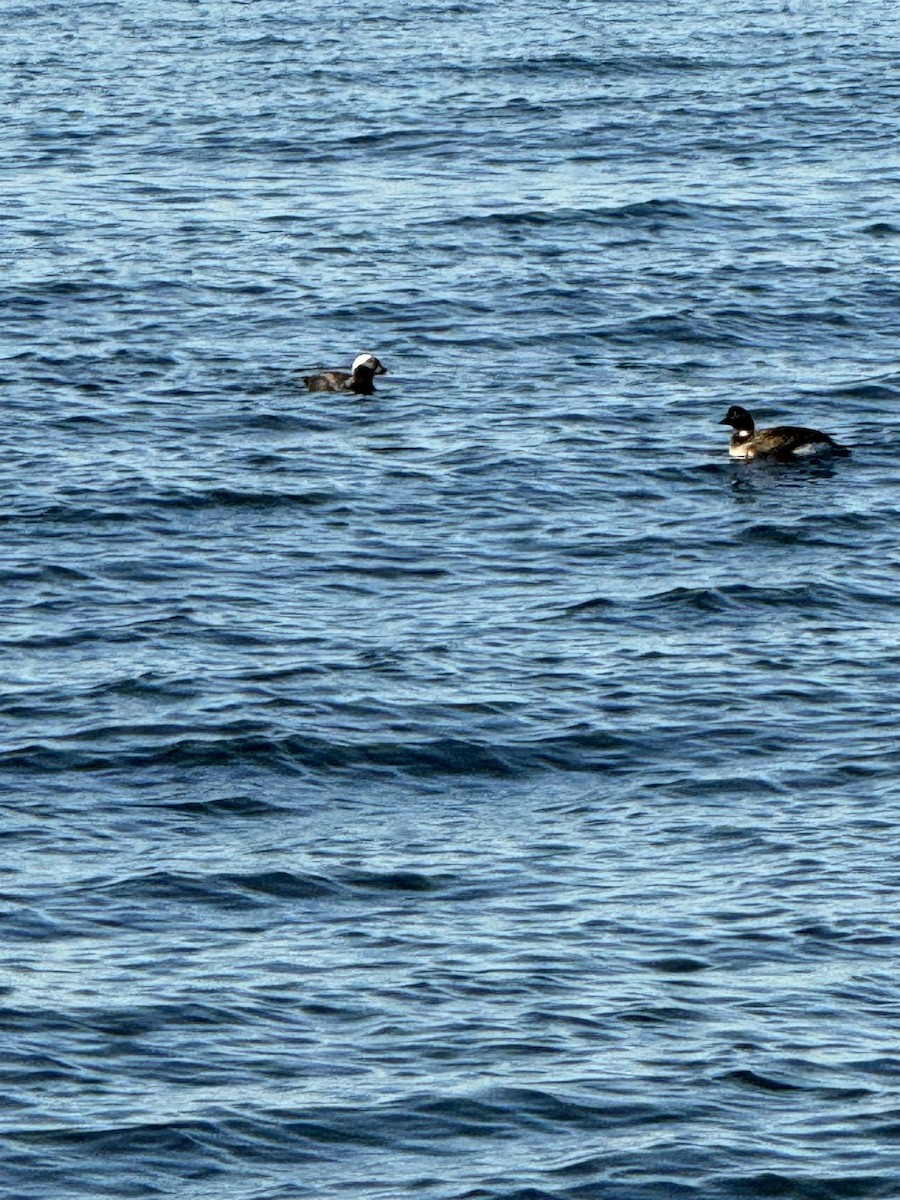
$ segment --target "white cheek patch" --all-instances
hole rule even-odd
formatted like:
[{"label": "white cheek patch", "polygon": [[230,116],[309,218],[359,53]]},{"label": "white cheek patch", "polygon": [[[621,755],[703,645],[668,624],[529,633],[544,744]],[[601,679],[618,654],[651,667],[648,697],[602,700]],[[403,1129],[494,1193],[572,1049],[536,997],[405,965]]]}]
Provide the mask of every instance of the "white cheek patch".
[{"label": "white cheek patch", "polygon": [[354,373],[359,367],[375,361],[374,356],[368,353],[364,353],[357,356],[353,362],[351,369]]}]

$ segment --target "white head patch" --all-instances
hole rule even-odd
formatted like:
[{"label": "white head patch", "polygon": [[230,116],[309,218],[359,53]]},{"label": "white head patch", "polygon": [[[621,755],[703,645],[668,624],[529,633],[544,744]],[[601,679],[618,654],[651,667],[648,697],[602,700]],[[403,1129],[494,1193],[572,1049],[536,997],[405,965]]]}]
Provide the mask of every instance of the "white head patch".
[{"label": "white head patch", "polygon": [[372,354],[364,353],[357,356],[354,360],[351,369],[352,373],[355,373],[358,368],[371,362],[373,364],[377,361]]}]

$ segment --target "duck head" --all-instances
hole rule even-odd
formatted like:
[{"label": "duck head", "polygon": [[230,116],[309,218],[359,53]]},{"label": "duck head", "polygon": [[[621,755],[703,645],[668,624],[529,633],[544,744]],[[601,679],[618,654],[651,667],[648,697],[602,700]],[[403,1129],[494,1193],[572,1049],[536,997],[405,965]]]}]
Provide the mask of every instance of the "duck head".
[{"label": "duck head", "polygon": [[753,433],[755,427],[753,418],[749,412],[741,406],[737,405],[732,405],[729,409],[726,415],[719,423],[720,424],[731,426],[735,431],[749,435]]},{"label": "duck head", "polygon": [[351,369],[351,373],[355,378],[358,373],[365,373],[373,376],[387,373],[387,368],[373,355],[364,353],[357,356],[354,360]]}]

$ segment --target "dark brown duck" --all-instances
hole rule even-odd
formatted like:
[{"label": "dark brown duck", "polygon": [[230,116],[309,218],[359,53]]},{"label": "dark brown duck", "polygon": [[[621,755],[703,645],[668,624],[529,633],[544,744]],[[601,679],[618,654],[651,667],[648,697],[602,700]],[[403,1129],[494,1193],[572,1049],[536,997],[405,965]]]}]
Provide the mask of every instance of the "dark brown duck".
[{"label": "dark brown duck", "polygon": [[850,449],[836,442],[830,435],[810,428],[794,426],[779,426],[756,431],[753,416],[744,408],[734,404],[719,423],[732,427],[729,449],[730,457],[745,459],[764,458],[785,462],[814,457],[845,456],[850,454]]}]

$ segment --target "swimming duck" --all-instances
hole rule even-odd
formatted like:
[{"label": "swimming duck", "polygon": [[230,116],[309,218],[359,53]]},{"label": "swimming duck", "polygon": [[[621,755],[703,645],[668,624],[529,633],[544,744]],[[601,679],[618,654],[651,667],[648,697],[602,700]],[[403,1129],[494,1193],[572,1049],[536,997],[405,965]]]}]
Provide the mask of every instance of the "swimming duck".
[{"label": "swimming duck", "polygon": [[827,434],[810,428],[791,426],[779,426],[756,431],[753,418],[746,409],[738,405],[732,405],[725,417],[718,423],[732,427],[729,449],[730,457],[750,460],[761,456],[783,462],[815,456],[845,456],[851,454],[848,448],[836,442]]},{"label": "swimming duck", "polygon": [[353,392],[360,395],[371,395],[374,391],[374,375],[387,374],[387,368],[374,356],[365,352],[355,358],[349,372],[337,370],[327,370],[301,378],[309,391]]}]

